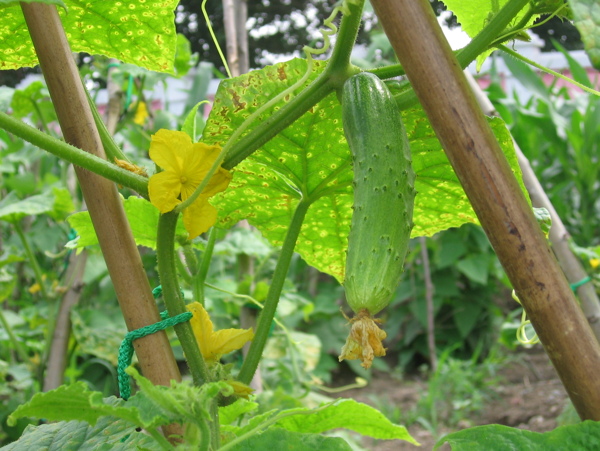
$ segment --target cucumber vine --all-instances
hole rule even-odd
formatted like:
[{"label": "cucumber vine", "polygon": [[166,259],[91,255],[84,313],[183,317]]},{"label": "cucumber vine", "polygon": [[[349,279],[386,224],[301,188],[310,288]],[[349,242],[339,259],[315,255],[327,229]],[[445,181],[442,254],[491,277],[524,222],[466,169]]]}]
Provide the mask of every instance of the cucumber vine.
[{"label": "cucumber vine", "polygon": [[[342,88],[347,80],[362,71],[350,63],[350,55],[359,30],[365,0],[345,0],[338,3],[323,24],[324,28],[320,30],[324,44],[319,48],[304,47],[307,64],[306,71],[296,82],[276,95],[256,110],[235,130],[221,148],[219,155],[192,195],[175,207],[173,211],[161,215],[159,220],[157,244],[158,271],[160,276],[165,302],[170,315],[175,316],[186,311],[184,299],[180,293],[175,256],[175,229],[179,214],[201,195],[218,168],[232,169],[330,94]],[[237,379],[244,384],[250,383],[260,362],[294,251],[306,214],[315,198],[301,195],[286,234],[266,298],[260,314],[254,338]],[[0,111],[0,127],[64,159],[136,191],[144,197],[148,197],[148,180],[67,144],[20,122]],[[458,63],[464,68],[491,47],[496,47],[542,70],[546,70],[532,61],[524,59],[502,44],[524,30],[533,13],[531,9],[517,25],[507,30],[508,25],[527,4],[528,0],[511,0],[487,19],[485,27],[466,47],[457,52]],[[190,325],[186,322],[175,327],[189,366],[194,384],[198,386],[219,378],[212,373],[202,356]],[[195,255],[184,247],[184,252],[190,268],[194,295],[200,303],[204,303],[204,287],[209,285],[205,281],[216,236],[214,229],[210,232],[209,243],[200,262],[195,261]],[[213,404],[211,410],[212,420],[204,432],[202,448],[209,449],[208,436],[214,449],[218,448],[220,436],[217,405]],[[99,116],[91,101],[95,119],[108,154],[112,158],[126,159],[101,123]],[[336,40],[324,70],[312,82],[308,81],[314,72],[314,57],[327,53],[331,48],[331,39],[335,34]],[[395,96],[395,110],[411,107],[416,101],[414,91],[410,89]],[[390,78],[405,73],[400,64],[368,70],[380,78]],[[206,0],[202,1],[202,11],[229,77],[231,76],[225,57],[215,38],[206,9]],[[267,422],[230,442],[221,449],[228,449],[271,424]],[[410,233],[410,225],[396,241],[405,247]],[[597,91],[575,83],[578,87],[599,96]],[[262,114],[278,106],[271,116],[261,118]],[[339,29],[333,21],[341,15]],[[412,184],[408,193],[414,197]],[[273,416],[271,423],[281,419]],[[528,340],[523,331],[522,340]],[[559,74],[552,72],[555,76],[566,78]],[[561,13],[559,8],[553,15]]]}]

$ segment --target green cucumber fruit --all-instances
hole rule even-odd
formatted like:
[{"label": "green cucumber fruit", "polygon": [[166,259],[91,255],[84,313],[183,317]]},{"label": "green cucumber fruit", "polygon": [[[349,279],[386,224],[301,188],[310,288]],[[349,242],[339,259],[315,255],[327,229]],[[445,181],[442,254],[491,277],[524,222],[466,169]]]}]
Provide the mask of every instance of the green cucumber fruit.
[{"label": "green cucumber fruit", "polygon": [[375,75],[364,72],[347,79],[343,88],[342,98],[344,131],[353,156],[354,182],[354,195],[353,214],[349,238],[344,285],[348,303],[355,313],[366,308],[372,316],[388,305],[400,281],[411,232],[415,192],[414,187],[415,175],[412,168],[409,143],[399,110],[386,85]]}]

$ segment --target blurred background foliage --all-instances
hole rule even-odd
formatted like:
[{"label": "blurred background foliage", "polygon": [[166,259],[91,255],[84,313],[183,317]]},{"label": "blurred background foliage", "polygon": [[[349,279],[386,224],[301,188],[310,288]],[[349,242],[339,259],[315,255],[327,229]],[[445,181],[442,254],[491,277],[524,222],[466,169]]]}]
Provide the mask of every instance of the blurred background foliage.
[{"label": "blurred background foliage", "polygon": [[[456,423],[459,416],[480,410],[501,353],[516,347],[515,332],[521,311],[511,298],[509,284],[481,227],[466,225],[458,229],[450,229],[425,240],[433,285],[433,315],[436,350],[441,357],[435,372],[428,370],[427,317],[422,241],[413,239],[405,267],[405,275],[392,304],[381,314],[387,333],[388,356],[375,362],[373,369],[401,377],[411,374],[430,376],[430,388],[411,417],[403,416],[402,422],[420,421],[435,429],[439,422]],[[0,427],[0,445],[18,438],[27,421],[8,428],[5,417],[41,388],[54,318],[69,282],[66,273],[73,251],[64,247],[74,237],[65,217],[84,207],[70,166],[0,129],[0,192],[4,200],[9,193],[20,201],[43,196],[54,200],[45,212],[25,204],[22,217],[0,216],[0,301],[2,305],[0,339]],[[515,76],[533,92],[528,100],[503,92],[497,77],[487,91],[531,164],[587,261],[591,261],[600,244],[600,200],[597,195],[600,172],[598,157],[600,110],[597,97],[569,94],[568,89],[542,85],[538,74],[515,60],[505,60]],[[288,407],[318,403],[328,387],[350,382],[355,375],[369,380],[374,374],[363,370],[356,361],[338,363],[337,358],[348,331],[342,287],[331,277],[317,272],[296,255],[287,280],[261,368],[262,381],[261,408]],[[150,136],[161,128],[180,129],[190,109],[207,96],[208,81],[221,66],[200,15],[198,2],[183,0],[177,13],[178,28],[191,42],[181,41],[179,76],[194,68],[194,80],[183,115],[172,114],[165,103],[140,111],[155,100],[150,93],[171,81],[172,77],[122,65],[114,76],[124,93],[130,91],[130,103],[123,111],[115,137],[134,161],[150,166],[147,153]],[[81,380],[108,395],[116,393],[115,364],[119,344],[126,331],[100,249],[96,246],[88,247],[80,301],[71,312],[72,326],[65,383]],[[207,281],[206,298],[216,328],[238,327],[242,310],[264,300],[278,253],[253,229],[238,227],[219,233]],[[249,2],[249,13],[257,27],[273,24],[272,33],[250,38],[252,67],[260,66],[266,54],[280,55],[292,53],[311,40],[320,19],[329,13],[334,1],[294,1],[278,2]],[[0,107],[54,135],[58,133],[53,108],[43,82],[36,82],[21,90],[9,89],[26,71],[0,71]],[[358,41],[367,45],[366,64],[381,64],[394,59],[376,24],[369,23]],[[106,85],[107,59],[85,56],[81,58],[81,75],[95,90]],[[152,286],[158,285],[155,253],[147,248],[139,248]],[[219,40],[224,41],[220,3],[212,1],[208,8]],[[568,36],[569,48],[579,48],[578,39],[571,41],[569,27],[556,24],[547,35]],[[198,238],[190,251],[201,257],[206,238]],[[591,86],[591,82],[573,65],[577,81]],[[231,365],[240,365],[240,354],[226,358]],[[187,300],[192,301],[192,286],[182,286]],[[175,337],[171,335],[177,358],[183,360]],[[185,283],[184,252],[180,250],[182,279]],[[203,127],[202,114],[197,114],[198,131]],[[441,2],[432,2],[438,13]]]},{"label": "blurred background foliage", "polygon": [[[303,45],[313,45],[315,40],[319,38],[317,31],[323,17],[328,17],[338,0],[288,0],[280,2],[271,0],[248,1],[248,15],[250,68],[260,68],[265,64],[295,56],[302,56]],[[176,13],[177,32],[182,34],[189,40],[192,52],[198,54],[201,61],[212,64],[223,74],[224,68],[203,17],[200,0],[180,0]],[[554,18],[533,30],[544,42],[544,51],[554,50],[551,40],[556,39],[569,50],[583,49],[580,36],[576,28],[568,21]],[[206,6],[207,12],[218,40],[225,49],[225,36],[222,1],[209,0]],[[28,73],[37,72],[36,69],[23,68],[15,71],[0,71],[0,86],[14,86]],[[373,14],[369,14],[358,37],[357,44],[368,44],[373,40],[372,31],[381,31]],[[434,11],[439,15],[447,10],[442,0],[430,0]],[[450,27],[457,26],[456,16],[448,15],[444,21]]]}]

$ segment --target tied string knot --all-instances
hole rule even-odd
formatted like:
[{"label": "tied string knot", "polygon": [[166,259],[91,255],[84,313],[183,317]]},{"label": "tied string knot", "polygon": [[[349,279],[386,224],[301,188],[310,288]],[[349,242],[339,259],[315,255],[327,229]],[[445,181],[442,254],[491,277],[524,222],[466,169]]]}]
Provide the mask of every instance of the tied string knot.
[{"label": "tied string knot", "polygon": [[[185,312],[170,318],[167,310],[160,313],[162,321],[128,332],[122,342],[119,349],[117,374],[120,396],[126,401],[131,395],[131,389],[128,375],[125,371],[130,364],[133,356],[133,341],[135,340],[190,320],[194,315],[190,312]],[[156,300],[162,293],[162,287],[160,285],[151,291]]]}]

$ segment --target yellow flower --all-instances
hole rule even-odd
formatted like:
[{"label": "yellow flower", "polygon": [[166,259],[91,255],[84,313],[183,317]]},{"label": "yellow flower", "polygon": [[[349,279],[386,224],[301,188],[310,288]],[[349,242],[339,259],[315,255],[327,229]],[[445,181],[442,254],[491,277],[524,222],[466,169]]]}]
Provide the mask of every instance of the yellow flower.
[{"label": "yellow flower", "polygon": [[225,380],[225,382],[231,386],[234,390],[234,394],[240,397],[245,399],[249,399],[249,395],[250,395],[255,391],[251,387],[238,381],[232,380]]},{"label": "yellow flower", "polygon": [[592,268],[595,269],[599,266],[600,266],[600,259],[596,258],[593,258],[589,260],[589,262]]},{"label": "yellow flower", "polygon": [[366,369],[370,368],[375,357],[381,357],[386,355],[386,350],[383,346],[382,342],[387,336],[386,332],[381,329],[377,324],[381,321],[372,317],[367,309],[362,309],[350,321],[351,325],[351,329],[347,340],[342,349],[339,361],[359,359],[362,361],[361,366]]},{"label": "yellow flower", "polygon": [[149,115],[146,104],[145,102],[138,102],[138,103],[133,120],[133,122],[141,126],[143,126],[145,122]]},{"label": "yellow flower", "polygon": [[[28,292],[31,294],[35,294],[41,291],[41,285],[37,282],[36,282],[28,288]],[[42,281],[45,281],[46,279],[46,274],[43,274],[42,277]]]},{"label": "yellow flower", "polygon": [[240,349],[249,341],[253,339],[254,335],[252,329],[226,329],[214,332],[214,327],[207,312],[199,302],[195,302],[187,305],[187,309],[193,314],[190,323],[202,354],[207,363],[214,363],[218,362],[222,355]]},{"label": "yellow flower", "polygon": [[[221,148],[217,145],[212,146],[202,143],[192,143],[191,138],[184,132],[173,131],[162,129],[152,136],[149,153],[152,160],[164,170],[152,176],[149,181],[149,194],[151,202],[163,213],[171,211],[180,203],[192,195],[201,182],[220,153]],[[184,225],[191,239],[206,231],[217,221],[217,210],[207,202],[211,196],[226,189],[232,177],[228,170],[219,168],[196,201],[183,211]]]}]

